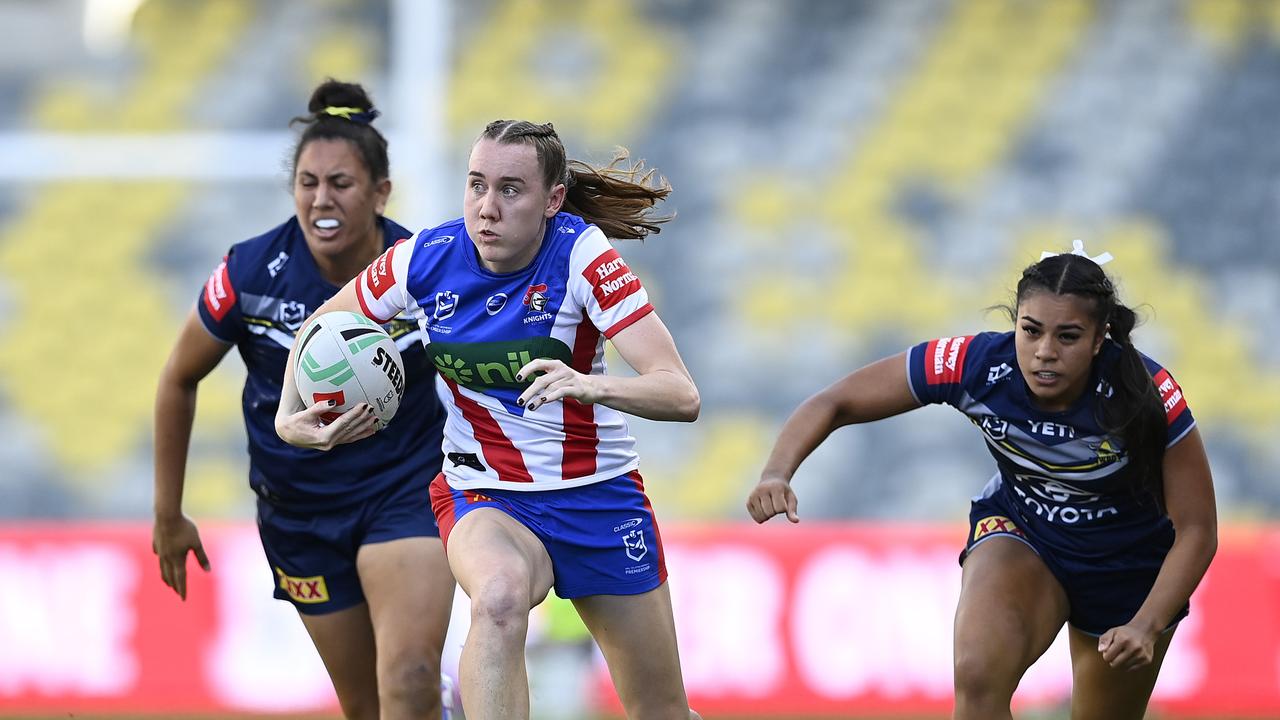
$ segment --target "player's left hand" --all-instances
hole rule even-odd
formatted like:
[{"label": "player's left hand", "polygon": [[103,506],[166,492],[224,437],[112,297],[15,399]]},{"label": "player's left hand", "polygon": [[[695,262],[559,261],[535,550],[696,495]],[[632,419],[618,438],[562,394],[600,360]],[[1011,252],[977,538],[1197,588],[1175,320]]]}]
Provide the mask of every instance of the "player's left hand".
[{"label": "player's left hand", "polygon": [[1158,633],[1154,630],[1145,630],[1131,623],[1110,629],[1099,638],[1098,648],[1104,660],[1113,668],[1123,670],[1135,670],[1149,665],[1153,660],[1155,643]]},{"label": "player's left hand", "polygon": [[517,404],[531,411],[547,403],[571,397],[584,404],[592,404],[599,401],[600,396],[592,376],[577,372],[559,360],[540,358],[531,361],[519,370],[516,379],[522,382],[532,377],[532,382],[517,399]]}]

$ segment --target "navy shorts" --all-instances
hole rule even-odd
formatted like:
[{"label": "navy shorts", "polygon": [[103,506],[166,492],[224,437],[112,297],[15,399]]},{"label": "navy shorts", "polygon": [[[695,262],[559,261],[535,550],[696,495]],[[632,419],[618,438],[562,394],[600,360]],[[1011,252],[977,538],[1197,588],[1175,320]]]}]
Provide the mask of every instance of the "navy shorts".
[{"label": "navy shorts", "polygon": [[[1099,636],[1112,628],[1122,626],[1131,620],[1150,593],[1167,551],[1156,548],[1142,548],[1116,558],[1109,558],[1106,567],[1059,553],[1031,534],[1020,523],[1018,513],[1011,511],[998,493],[991,497],[975,499],[971,506],[968,537],[960,562],[978,545],[994,537],[1011,537],[1026,544],[1038,555],[1065,590],[1070,606],[1069,624],[1088,635]],[[1170,629],[1189,613],[1189,606],[1184,606],[1165,629]]]},{"label": "navy shorts", "polygon": [[356,504],[321,513],[296,513],[258,498],[258,527],[264,550],[275,577],[274,597],[292,602],[301,614],[323,614],[345,609],[365,601],[356,566],[356,555],[362,545],[411,537],[440,536],[431,510],[428,485],[416,476],[413,481],[396,486],[394,490]]},{"label": "navy shorts", "polygon": [[639,473],[634,471],[613,479],[571,488],[542,491],[515,491],[500,489],[459,490],[449,487],[442,473],[431,484],[432,502],[447,550],[448,536],[457,521],[482,506],[498,509],[526,527],[543,543],[552,562],[556,595],[566,599],[601,594],[624,595],[642,594],[660,586],[667,577],[659,529]]}]

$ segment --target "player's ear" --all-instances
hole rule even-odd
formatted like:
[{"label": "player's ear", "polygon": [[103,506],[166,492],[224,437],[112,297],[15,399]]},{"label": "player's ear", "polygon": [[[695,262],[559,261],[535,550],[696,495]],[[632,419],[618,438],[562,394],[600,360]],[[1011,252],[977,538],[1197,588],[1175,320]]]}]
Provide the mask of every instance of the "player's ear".
[{"label": "player's ear", "polygon": [[562,183],[557,183],[552,188],[548,198],[547,205],[544,211],[544,217],[549,219],[557,214],[563,205],[567,195],[567,187]]},{"label": "player's ear", "polygon": [[374,189],[374,209],[376,214],[383,215],[391,193],[392,187],[392,181],[388,178],[384,178],[375,184]]}]

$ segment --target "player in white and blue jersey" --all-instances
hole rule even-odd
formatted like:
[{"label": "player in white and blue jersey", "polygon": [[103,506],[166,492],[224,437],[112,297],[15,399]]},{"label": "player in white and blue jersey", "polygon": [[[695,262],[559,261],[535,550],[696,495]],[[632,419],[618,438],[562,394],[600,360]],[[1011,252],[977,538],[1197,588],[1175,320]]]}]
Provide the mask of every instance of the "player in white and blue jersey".
[{"label": "player in white and blue jersey", "polygon": [[1078,251],[1049,256],[1024,270],[1012,309],[1015,331],[935,339],[861,369],[803,403],[786,423],[746,507],[757,523],[781,513],[797,523],[796,497],[789,483],[799,464],[839,426],[877,420],[932,403],[948,403],[967,416],[981,432],[998,470],[972,503],[954,637],[955,719],[1010,718],[1009,702],[1023,674],[1068,624],[1074,674],[1072,718],[1141,719],[1174,630],[1216,550],[1216,514],[1211,476],[1204,448],[1182,391],[1167,370],[1135,349],[1130,337],[1137,318],[1121,303],[1100,265]]},{"label": "player in white and blue jersey", "polygon": [[209,564],[195,524],[181,512],[184,476],[198,383],[236,346],[248,370],[242,398],[249,453],[249,484],[257,495],[257,523],[277,598],[294,604],[329,672],[347,718],[441,718],[440,662],[455,587],[430,506],[429,485],[442,464],[440,444],[444,414],[434,392],[434,368],[419,342],[421,330],[407,317],[386,317],[384,325],[401,350],[407,376],[404,401],[393,423],[359,447],[346,447],[327,453],[293,447],[279,439],[273,426],[287,356],[303,320],[373,259],[411,233],[382,215],[391,188],[385,139],[369,123],[376,114],[365,91],[358,85],[328,81],[315,90],[293,158],[295,217],[257,237],[233,245],[206,284],[162,374],[157,392],[154,544],[164,581],[186,599],[186,555],[192,551],[207,572]]},{"label": "player in white and blue jersey", "polygon": [[[417,318],[439,374],[437,387],[447,409],[444,472],[432,485],[433,503],[455,575],[471,599],[471,628],[461,656],[460,676],[467,717],[476,720],[530,717],[524,648],[529,612],[553,588],[571,600],[601,647],[628,717],[697,718],[688,706],[681,676],[660,533],[638,471],[638,458],[623,413],[659,420],[694,421],[700,409],[700,398],[671,337],[649,301],[645,288],[608,240],[643,237],[659,228],[646,213],[670,191],[630,168],[595,168],[568,160],[553,127],[520,121],[492,122],[472,147],[461,219],[425,231],[388,251],[320,309],[358,311],[379,322],[404,311]],[[304,409],[287,373],[276,430],[293,444],[315,447],[331,444],[342,430],[315,422],[320,406]],[[606,375],[603,346],[607,338],[637,374],[632,378]]]}]

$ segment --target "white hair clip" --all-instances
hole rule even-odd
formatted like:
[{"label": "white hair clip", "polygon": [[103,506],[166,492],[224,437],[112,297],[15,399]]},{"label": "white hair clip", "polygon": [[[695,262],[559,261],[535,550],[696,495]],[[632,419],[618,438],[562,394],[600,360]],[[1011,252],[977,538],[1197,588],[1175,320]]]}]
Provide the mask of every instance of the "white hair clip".
[{"label": "white hair clip", "polygon": [[1042,252],[1040,260],[1062,254],[1071,254],[1081,256],[1091,260],[1101,266],[1115,258],[1108,252],[1104,252],[1095,257],[1090,257],[1084,248],[1084,242],[1079,239],[1072,240],[1073,249],[1068,253]]}]

